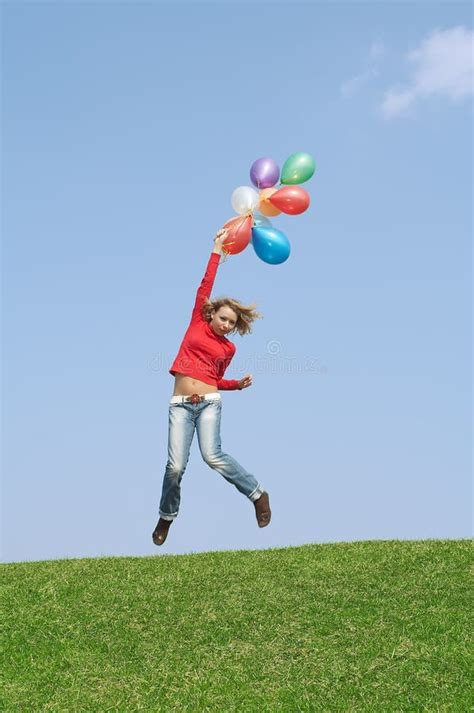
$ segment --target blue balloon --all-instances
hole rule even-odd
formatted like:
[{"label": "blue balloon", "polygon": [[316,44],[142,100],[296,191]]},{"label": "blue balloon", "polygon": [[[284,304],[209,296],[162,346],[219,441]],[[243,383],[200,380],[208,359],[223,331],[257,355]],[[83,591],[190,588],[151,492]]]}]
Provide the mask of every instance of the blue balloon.
[{"label": "blue balloon", "polygon": [[272,227],[272,224],[268,218],[262,214],[258,213],[259,212],[254,212],[253,217],[254,222],[254,226],[252,227]]},{"label": "blue balloon", "polygon": [[256,227],[252,229],[252,244],[257,256],[265,262],[271,264],[281,264],[290,256],[291,247],[288,239],[284,233],[272,227]]},{"label": "blue balloon", "polygon": [[[272,223],[262,214],[255,212],[253,215],[253,227],[272,227]],[[250,241],[252,244],[253,238],[253,231],[251,235]]]}]

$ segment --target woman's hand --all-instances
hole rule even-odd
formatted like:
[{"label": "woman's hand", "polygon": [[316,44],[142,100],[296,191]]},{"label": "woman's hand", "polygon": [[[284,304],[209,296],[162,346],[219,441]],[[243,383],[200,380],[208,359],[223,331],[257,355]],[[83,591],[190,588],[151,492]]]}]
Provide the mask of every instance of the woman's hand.
[{"label": "woman's hand", "polygon": [[214,238],[214,248],[213,252],[220,254],[222,253],[222,247],[223,243],[226,239],[228,231],[228,229],[223,228],[219,230]]},{"label": "woman's hand", "polygon": [[239,381],[239,387],[237,388],[241,389],[246,388],[252,385],[252,375],[248,374],[247,374],[240,380]]}]

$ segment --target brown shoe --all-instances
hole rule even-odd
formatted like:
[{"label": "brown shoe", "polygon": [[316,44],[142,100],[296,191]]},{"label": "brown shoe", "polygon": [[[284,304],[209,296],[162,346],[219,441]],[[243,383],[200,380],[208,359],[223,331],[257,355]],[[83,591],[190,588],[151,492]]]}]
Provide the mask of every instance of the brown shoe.
[{"label": "brown shoe", "polygon": [[258,526],[262,528],[266,526],[270,523],[271,517],[271,513],[269,501],[269,495],[265,490],[262,495],[254,502]]},{"label": "brown shoe", "polygon": [[152,538],[155,545],[162,545],[165,541],[167,537],[169,528],[173,520],[166,520],[160,517],[159,521],[152,535]]}]

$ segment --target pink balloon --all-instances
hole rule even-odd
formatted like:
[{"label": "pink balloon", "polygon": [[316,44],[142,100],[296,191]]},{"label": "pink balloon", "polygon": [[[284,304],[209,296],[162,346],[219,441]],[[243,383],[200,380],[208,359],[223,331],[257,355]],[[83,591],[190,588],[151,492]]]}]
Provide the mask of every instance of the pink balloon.
[{"label": "pink balloon", "polygon": [[250,241],[253,219],[252,215],[234,217],[227,221],[223,227],[229,230],[226,238],[222,245],[223,250],[230,254],[237,254],[244,250],[248,245]]}]

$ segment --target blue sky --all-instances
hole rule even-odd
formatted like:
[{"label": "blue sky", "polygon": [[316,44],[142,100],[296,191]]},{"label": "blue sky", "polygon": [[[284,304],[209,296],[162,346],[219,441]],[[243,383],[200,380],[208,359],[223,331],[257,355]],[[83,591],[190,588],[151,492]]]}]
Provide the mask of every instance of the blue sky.
[{"label": "blue sky", "polygon": [[[2,549],[4,561],[176,553],[374,539],[462,538],[471,535],[471,299],[472,13],[469,3],[192,3],[2,3],[3,59],[2,169],[3,243],[3,426]],[[307,151],[316,158],[317,172],[306,185],[313,202],[305,214],[272,219],[291,241],[291,258],[279,266],[264,264],[250,247],[220,266],[213,294],[256,302],[263,315],[249,337],[233,337],[238,350],[225,378],[254,374],[252,388],[223,394],[222,447],[258,478],[271,495],[272,525],[258,529],[252,504],[201,460],[196,437],[183,481],[181,510],[163,549],[152,544],[167,453],[168,403],[174,385],[168,370],[180,344],[216,231],[234,214],[229,200],[235,187],[248,184],[252,161],[270,155],[281,165],[295,151]]]}]

